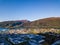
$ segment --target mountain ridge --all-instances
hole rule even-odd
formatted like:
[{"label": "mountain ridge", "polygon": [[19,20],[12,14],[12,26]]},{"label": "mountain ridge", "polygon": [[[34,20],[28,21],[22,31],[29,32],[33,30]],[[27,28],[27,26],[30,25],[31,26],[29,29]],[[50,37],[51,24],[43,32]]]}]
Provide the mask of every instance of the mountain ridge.
[{"label": "mountain ridge", "polygon": [[[36,27],[39,28],[37,27],[42,28],[60,28],[60,17],[52,17],[48,18],[40,19],[38,20],[30,22],[32,23],[25,24],[23,25],[28,26],[32,27],[32,26],[36,28]],[[30,24],[30,25],[29,26],[29,24]]]},{"label": "mountain ridge", "polygon": [[20,27],[31,28],[60,28],[60,17],[48,17],[50,18],[45,18],[36,20],[34,21],[22,20],[10,21],[8,21],[0,22],[0,27],[9,28],[15,28],[19,27],[20,29]]}]

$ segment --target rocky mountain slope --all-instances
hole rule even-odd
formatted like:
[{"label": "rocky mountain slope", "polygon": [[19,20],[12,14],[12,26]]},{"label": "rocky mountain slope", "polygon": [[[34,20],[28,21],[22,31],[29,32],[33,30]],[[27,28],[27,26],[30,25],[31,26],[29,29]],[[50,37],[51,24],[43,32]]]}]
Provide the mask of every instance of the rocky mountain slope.
[{"label": "rocky mountain slope", "polygon": [[24,24],[24,26],[36,28],[60,28],[60,17],[50,17],[50,18],[38,19],[40,20],[33,21],[29,23]]},{"label": "rocky mountain slope", "polygon": [[3,28],[18,28],[23,27],[21,26],[25,23],[31,22],[27,20],[18,20],[16,21],[8,21],[0,22],[0,27]]},{"label": "rocky mountain slope", "polygon": [[9,28],[19,28],[17,27],[21,28],[19,27],[31,28],[60,28],[60,17],[49,17],[51,18],[46,18],[33,21],[31,21],[31,22],[27,20],[23,20],[13,21],[8,21],[0,22],[0,27]]}]

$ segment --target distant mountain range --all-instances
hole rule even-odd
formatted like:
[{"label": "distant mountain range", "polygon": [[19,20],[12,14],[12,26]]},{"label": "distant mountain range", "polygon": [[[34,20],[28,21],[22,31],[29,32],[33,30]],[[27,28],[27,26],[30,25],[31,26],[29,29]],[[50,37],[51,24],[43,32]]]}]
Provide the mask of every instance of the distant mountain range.
[{"label": "distant mountain range", "polygon": [[7,28],[23,28],[21,27],[25,28],[23,27],[28,28],[60,28],[60,17],[49,17],[51,18],[46,18],[33,21],[23,20],[12,21],[8,21],[0,22],[0,27]]}]

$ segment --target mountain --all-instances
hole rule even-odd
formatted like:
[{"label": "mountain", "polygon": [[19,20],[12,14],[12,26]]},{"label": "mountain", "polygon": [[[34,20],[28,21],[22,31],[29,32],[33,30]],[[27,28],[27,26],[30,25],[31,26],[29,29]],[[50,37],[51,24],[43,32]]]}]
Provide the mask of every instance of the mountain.
[{"label": "mountain", "polygon": [[25,20],[17,20],[15,21],[8,21],[0,22],[0,27],[3,28],[18,28],[22,27],[23,24],[31,21]]},{"label": "mountain", "polygon": [[0,22],[0,27],[7,28],[21,28],[19,27],[28,28],[60,28],[60,17],[49,17],[51,18],[46,18],[33,21],[23,20],[10,21],[8,21]]},{"label": "mountain", "polygon": [[24,26],[26,27],[39,28],[60,28],[60,17],[50,17],[51,18],[38,19],[40,20],[33,21],[29,23],[25,23]]}]

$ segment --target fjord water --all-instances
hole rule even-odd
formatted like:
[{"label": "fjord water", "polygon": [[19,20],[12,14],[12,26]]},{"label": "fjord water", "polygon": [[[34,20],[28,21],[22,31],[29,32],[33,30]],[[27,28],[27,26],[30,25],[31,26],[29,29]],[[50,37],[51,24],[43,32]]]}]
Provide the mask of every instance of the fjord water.
[{"label": "fjord water", "polygon": [[0,32],[1,31],[9,30],[7,28],[0,28]]}]

